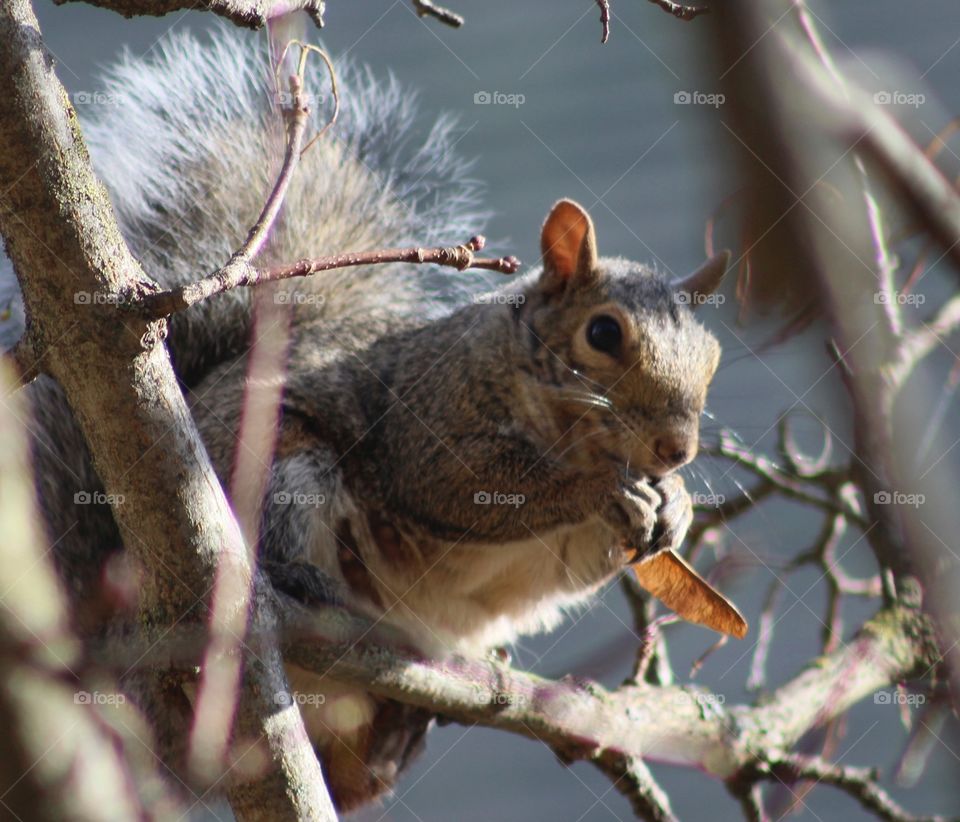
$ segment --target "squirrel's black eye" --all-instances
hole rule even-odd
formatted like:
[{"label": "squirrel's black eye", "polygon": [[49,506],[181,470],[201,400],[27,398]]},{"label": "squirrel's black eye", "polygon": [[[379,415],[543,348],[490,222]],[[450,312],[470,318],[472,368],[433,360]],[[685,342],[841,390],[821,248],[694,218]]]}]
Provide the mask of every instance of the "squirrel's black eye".
[{"label": "squirrel's black eye", "polygon": [[587,329],[587,338],[590,345],[597,350],[607,353],[614,353],[619,347],[622,341],[622,330],[618,320],[608,315],[600,315],[593,319]]}]

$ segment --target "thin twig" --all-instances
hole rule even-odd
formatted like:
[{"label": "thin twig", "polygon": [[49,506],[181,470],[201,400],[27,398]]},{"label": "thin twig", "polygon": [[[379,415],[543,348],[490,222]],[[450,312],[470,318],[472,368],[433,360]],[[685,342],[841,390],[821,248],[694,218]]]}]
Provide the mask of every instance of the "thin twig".
[{"label": "thin twig", "polygon": [[677,818],[672,811],[668,796],[658,784],[647,766],[639,757],[623,756],[610,756],[597,762],[598,767],[611,778],[616,789],[629,800],[632,808],[637,817],[648,822],[677,822]]},{"label": "thin twig", "polygon": [[813,458],[804,453],[796,441],[791,423],[791,416],[789,412],[781,416],[778,427],[779,449],[792,473],[803,478],[816,478],[826,473],[830,466],[833,449],[832,435],[829,429],[819,420],[824,442],[821,452],[817,457]]},{"label": "thin twig", "polygon": [[[188,764],[192,773],[202,781],[212,782],[221,770],[226,759],[233,713],[240,684],[242,657],[239,653],[252,594],[253,576],[223,560],[218,565],[211,603],[210,636],[201,675],[189,744]],[[288,79],[293,104],[286,113],[289,121],[286,150],[280,172],[265,205],[243,244],[215,276],[228,283],[250,267],[250,262],[261,251],[278,216],[294,172],[302,155],[301,146],[310,114],[303,92],[307,50],[302,44],[297,72]],[[254,549],[257,535],[248,529],[243,533],[249,567],[257,563]],[[282,65],[287,49],[298,41],[291,41],[279,58],[278,65]],[[326,56],[322,54],[332,75],[332,67]]]},{"label": "thin twig", "polygon": [[628,681],[636,683],[646,683],[654,685],[671,685],[674,681],[662,628],[678,619],[675,614],[666,614],[660,617],[656,616],[657,605],[655,599],[641,591],[632,574],[625,574],[621,579],[621,586],[633,616],[634,631],[641,639],[632,673]]},{"label": "thin twig", "polygon": [[[238,25],[256,29],[264,26],[275,16],[299,10],[306,12],[316,26],[322,28],[325,0],[276,0],[272,3],[261,0],[83,0],[91,5],[113,10],[127,17],[138,15],[161,16],[177,10],[207,10],[232,21]],[[60,5],[79,0],[54,0],[55,4]]]},{"label": "thin twig", "polygon": [[906,334],[900,348],[900,358],[891,375],[895,386],[901,387],[916,365],[938,347],[945,338],[960,330],[960,295],[955,295],[946,302],[929,322],[924,322],[921,327]]},{"label": "thin twig", "polygon": [[836,765],[819,758],[787,754],[770,764],[769,771],[762,776],[790,782],[809,780],[835,786],[859,801],[861,805],[888,822],[946,822],[951,818],[938,815],[928,816],[919,816],[909,813],[894,801],[877,783],[877,772],[872,769]]},{"label": "thin twig", "polygon": [[250,230],[244,244],[234,254],[222,270],[226,270],[234,266],[240,267],[248,265],[261,250],[278,215],[295,169],[299,162],[303,137],[309,117],[309,109],[304,100],[302,93],[302,76],[295,75],[290,77],[290,85],[294,103],[289,111],[290,119],[287,144],[283,163],[273,188],[257,220]]},{"label": "thin twig", "polygon": [[831,495],[824,497],[810,491],[809,486],[828,488],[845,480],[847,475],[843,471],[821,473],[816,478],[804,477],[795,477],[787,473],[765,456],[755,454],[737,444],[732,437],[722,434],[718,445],[704,447],[702,452],[730,459],[772,485],[783,495],[833,513],[840,513],[862,528],[867,528],[870,524],[860,513],[852,509],[848,504],[839,502]]},{"label": "thin twig", "polygon": [[746,685],[747,690],[757,690],[766,686],[766,664],[773,637],[773,631],[776,623],[775,614],[783,589],[783,584],[780,577],[774,576],[769,585],[762,609],[758,629],[758,636]]},{"label": "thin twig", "polygon": [[710,8],[706,6],[698,6],[681,3],[673,2],[673,0],[648,0],[680,20],[690,21],[699,16],[710,12]]},{"label": "thin twig", "polygon": [[768,822],[768,817],[764,810],[762,786],[759,781],[751,779],[744,779],[741,774],[726,783],[728,790],[739,802],[744,815],[745,822]]},{"label": "thin twig", "polygon": [[[324,50],[312,44],[302,42],[298,40],[292,40],[284,49],[278,61],[278,70],[282,64],[287,51],[291,45],[298,45],[301,50],[296,76],[301,83],[305,76],[306,60],[309,53],[316,53],[324,62],[330,78],[332,96],[334,107],[330,117],[325,124],[300,151],[300,157],[307,153],[311,148],[337,121],[340,110],[340,100],[336,72],[329,56]],[[295,93],[295,107],[297,105]]]},{"label": "thin twig", "polygon": [[461,271],[471,268],[490,270],[505,274],[515,274],[521,263],[514,255],[500,258],[477,258],[474,254],[485,246],[485,237],[478,235],[461,246],[425,248],[418,247],[385,249],[367,252],[355,252],[303,260],[291,264],[265,269],[256,269],[247,264],[226,280],[219,272],[197,282],[169,291],[149,295],[141,303],[148,317],[161,317],[179,311],[229,289],[309,275],[337,268],[398,262],[447,266]]},{"label": "thin twig", "polygon": [[595,0],[600,9],[602,32],[601,43],[605,44],[609,38],[610,26],[610,5],[609,0]]},{"label": "thin twig", "polygon": [[[696,518],[688,533],[688,543],[695,545],[710,528],[726,523],[747,512],[754,509],[759,502],[776,491],[777,487],[772,482],[764,480],[734,497],[724,499],[723,503],[713,506],[703,506],[695,505]],[[713,453],[708,449],[704,448],[704,453]]]},{"label": "thin twig", "polygon": [[414,9],[418,17],[430,16],[447,25],[456,28],[461,27],[465,22],[463,16],[444,7],[437,5],[430,0],[412,0]]}]

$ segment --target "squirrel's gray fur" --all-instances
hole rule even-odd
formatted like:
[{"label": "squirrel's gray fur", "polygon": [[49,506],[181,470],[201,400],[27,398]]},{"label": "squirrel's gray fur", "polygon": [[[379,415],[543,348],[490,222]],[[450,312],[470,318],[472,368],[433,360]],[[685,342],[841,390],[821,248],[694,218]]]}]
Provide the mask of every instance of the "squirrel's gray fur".
[{"label": "squirrel's gray fur", "polygon": [[[329,272],[269,287],[293,295],[285,369],[259,377],[247,367],[251,320],[250,291],[239,288],[173,318],[168,342],[198,426],[222,482],[230,489],[244,402],[260,385],[281,382],[280,428],[263,502],[259,555],[275,586],[309,604],[337,601],[358,612],[392,624],[425,653],[481,653],[557,624],[564,609],[582,603],[634,555],[677,546],[691,518],[690,499],[674,469],[694,457],[699,417],[720,349],[667,279],[636,262],[598,256],[592,220],[579,205],[564,199],[553,207],[541,233],[544,265],[494,292],[468,299],[464,282],[481,280],[401,265]],[[124,59],[108,74],[106,96],[118,103],[84,127],[95,162],[110,191],[121,228],[148,273],[167,286],[195,280],[220,266],[242,242],[274,181],[285,141],[265,64],[242,34],[221,27],[209,42],[184,34],[170,38],[156,59]],[[442,119],[416,148],[414,110],[395,82],[377,83],[365,71],[340,69],[342,112],[334,131],[304,156],[286,196],[281,218],[259,263],[284,262],[341,251],[463,242],[480,227],[476,190],[464,163],[452,157],[452,123]],[[73,493],[101,490],[81,436],[55,384],[44,378],[30,386],[34,462],[40,499],[61,572],[79,607],[96,598],[102,556],[121,547],[106,506],[73,505]],[[325,693],[326,701],[301,707],[338,805],[348,809],[389,789],[426,727],[427,715],[291,668],[294,690]],[[716,258],[682,286],[693,294],[706,294],[720,282],[726,258]],[[318,60],[304,84],[308,92],[327,87]],[[328,114],[317,105],[315,128]]]},{"label": "squirrel's gray fur", "polygon": [[[126,52],[105,72],[92,114],[79,106],[84,134],[96,172],[107,188],[124,237],[146,271],[165,287],[191,282],[221,267],[245,237],[275,180],[283,148],[283,125],[264,39],[221,23],[208,38],[186,30],[172,32],[143,59]],[[340,112],[330,134],[342,155],[314,150],[306,154],[286,199],[280,236],[260,259],[295,260],[303,256],[395,246],[457,244],[480,232],[488,214],[479,208],[481,186],[469,174],[471,164],[455,154],[456,120],[443,115],[428,129],[417,118],[416,96],[391,77],[379,79],[367,67],[337,63]],[[418,314],[442,313],[464,287],[465,278],[408,268],[404,277],[396,277],[396,266],[335,270],[314,278],[310,287],[325,299],[312,301],[315,312],[337,316],[366,307],[403,307]],[[249,290],[237,289],[175,316],[170,337],[179,375],[188,384],[211,365],[247,342]],[[0,324],[0,346],[8,350],[20,335],[23,320],[16,284],[6,260],[0,256],[0,308],[11,312]],[[319,59],[308,60],[304,89],[322,99],[312,106],[306,140],[326,123],[332,110],[327,72]],[[356,178],[358,167],[370,176],[361,185]]]},{"label": "squirrel's gray fur", "polygon": [[[126,54],[105,76],[105,99],[117,101],[84,128],[97,171],[107,186],[124,235],[145,269],[166,286],[192,281],[224,264],[246,235],[275,180],[283,149],[283,124],[264,43],[221,24],[212,37],[201,40],[189,32],[171,35],[148,62]],[[337,151],[310,150],[304,157],[285,200],[283,221],[262,258],[288,262],[310,255],[395,246],[462,243],[481,228],[486,216],[478,211],[478,186],[468,175],[469,165],[454,155],[455,123],[443,116],[428,130],[417,121],[414,100],[393,78],[378,81],[369,70],[348,65],[337,65],[340,112],[331,134]],[[169,339],[179,374],[188,384],[215,360],[246,343],[249,292],[244,288],[210,300],[174,318]],[[422,277],[419,288],[411,288],[410,277],[397,277],[395,267],[328,271],[311,282],[324,301],[313,301],[311,310],[339,317],[346,311],[402,306],[421,313],[438,278]],[[327,96],[312,107],[307,139],[325,124],[332,110],[325,65],[317,58],[307,61],[305,93]],[[442,282],[449,288],[458,278],[446,276]],[[358,169],[370,179],[357,181]]]}]

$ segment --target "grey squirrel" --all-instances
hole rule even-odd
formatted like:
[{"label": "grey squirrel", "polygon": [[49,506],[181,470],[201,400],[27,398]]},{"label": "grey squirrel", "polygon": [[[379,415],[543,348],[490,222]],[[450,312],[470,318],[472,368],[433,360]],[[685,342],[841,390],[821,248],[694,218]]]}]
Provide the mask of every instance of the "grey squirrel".
[{"label": "grey squirrel", "polygon": [[[594,226],[583,207],[563,199],[550,210],[541,234],[542,266],[492,292],[470,292],[465,278],[401,265],[334,271],[276,285],[274,299],[291,305],[277,442],[262,506],[258,554],[275,587],[309,605],[333,602],[395,627],[421,652],[479,654],[557,625],[566,609],[584,602],[635,557],[679,546],[692,517],[691,501],[676,470],[694,458],[706,392],[719,361],[719,343],[694,317],[689,305],[718,286],[727,262],[722,254],[678,284],[628,259],[598,257]],[[125,236],[147,272],[166,287],[191,281],[219,267],[241,243],[273,184],[285,137],[267,62],[239,32],[222,27],[210,42],[175,34],[152,59],[124,59],[108,74],[106,92],[118,101],[83,129]],[[394,83],[378,84],[364,71],[340,69],[342,114],[335,128],[303,157],[266,250],[257,263],[280,263],[337,251],[405,245],[447,245],[477,231],[477,188],[452,152],[451,124],[441,119],[418,149],[410,146],[416,121],[409,101]],[[102,592],[104,563],[121,545],[107,505],[77,504],[78,496],[102,491],[82,438],[56,385],[42,377],[29,387],[36,483],[55,557],[83,630],[95,632],[109,615]],[[338,808],[351,809],[389,789],[422,736],[431,717],[290,667],[291,688],[326,696],[301,708]],[[173,317],[168,344],[200,432],[225,488],[231,486],[245,397],[251,389],[248,356],[254,326],[251,291],[238,288]],[[318,71],[307,74],[306,89],[324,87]]]}]

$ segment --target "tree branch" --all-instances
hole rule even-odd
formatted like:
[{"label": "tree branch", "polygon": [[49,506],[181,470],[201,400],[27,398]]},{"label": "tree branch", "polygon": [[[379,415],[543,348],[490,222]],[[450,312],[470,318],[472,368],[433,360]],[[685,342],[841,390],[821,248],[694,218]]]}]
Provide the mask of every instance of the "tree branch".
[{"label": "tree branch", "polygon": [[668,13],[681,20],[690,21],[699,16],[710,12],[710,8],[706,6],[691,5],[684,3],[674,2],[674,0],[650,0],[648,1],[659,7]]},{"label": "tree branch", "polygon": [[[783,470],[764,455],[756,454],[741,446],[730,436],[724,433],[717,444],[703,447],[702,452],[729,459],[763,480],[755,491],[759,494],[767,492],[766,487],[788,497],[828,512],[841,514],[863,529],[869,527],[869,521],[849,505],[828,496],[823,496],[810,490],[811,484],[815,487],[834,484],[839,475],[835,473],[818,477],[816,483],[809,477],[796,477]],[[745,503],[738,498],[730,501],[730,513],[738,513],[745,508]],[[720,506],[721,513],[725,509]]]},{"label": "tree branch", "polygon": [[430,16],[447,25],[456,28],[461,27],[464,23],[464,18],[460,15],[444,7],[436,5],[432,0],[412,0],[414,9],[418,17]]},{"label": "tree branch", "polygon": [[514,274],[522,263],[514,256],[499,258],[479,258],[474,254],[485,246],[485,237],[478,235],[462,245],[454,247],[387,249],[368,252],[351,252],[312,259],[266,269],[256,269],[244,263],[235,266],[231,264],[202,280],[168,291],[153,293],[144,296],[140,304],[145,317],[160,318],[176,312],[230,289],[310,275],[333,269],[366,265],[396,263],[432,264],[456,268],[461,271],[470,268],[488,269],[505,274]]},{"label": "tree branch", "polygon": [[[184,618],[198,619],[197,596],[212,586],[219,562],[233,563],[239,575],[251,576],[241,535],[192,420],[163,344],[163,324],[127,316],[121,322],[98,306],[77,307],[72,295],[79,289],[122,295],[134,301],[157,287],[145,277],[120,236],[106,193],[93,174],[67,95],[53,71],[54,61],[45,48],[29,0],[11,0],[0,5],[0,82],[7,91],[0,98],[0,228],[19,279],[30,324],[28,334],[44,360],[46,370],[60,383],[80,424],[106,491],[124,502],[112,508],[128,550],[144,567],[142,623],[169,626]],[[281,658],[274,645],[248,664],[238,714],[238,728],[265,746],[269,772],[244,784],[228,779],[228,790],[239,818],[256,816],[258,808],[271,807],[290,816],[332,819],[334,815],[315,756],[298,713],[277,712],[270,696],[286,684]],[[252,627],[269,635],[275,622],[267,587],[257,583]],[[145,677],[147,690],[162,711],[164,691],[156,677]]]},{"label": "tree branch", "polygon": [[637,817],[652,822],[677,822],[677,817],[673,814],[668,797],[656,782],[648,768],[639,757],[607,756],[598,761],[598,767],[610,777],[616,789],[628,799]]},{"label": "tree branch", "polygon": [[768,765],[768,769],[758,772],[758,779],[774,779],[787,783],[806,780],[835,786],[852,796],[866,809],[874,812],[880,818],[889,822],[948,822],[948,817],[938,815],[928,816],[913,815],[900,806],[877,784],[877,772],[873,769],[843,766],[815,757],[796,755],[783,755]]},{"label": "tree branch", "polygon": [[[868,206],[862,210],[849,208],[850,197],[821,198],[812,205],[796,192],[810,192],[822,178],[824,169],[852,163],[858,152],[877,160],[894,192],[902,196],[955,263],[960,263],[960,199],[944,177],[888,116],[828,70],[817,38],[810,42],[813,23],[806,16],[802,0],[779,3],[779,7],[800,16],[801,37],[791,28],[772,32],[768,41],[771,5],[755,0],[726,5],[717,17],[724,58],[737,64],[725,80],[733,106],[731,131],[752,156],[749,168],[763,186],[773,177],[780,185],[767,185],[763,209],[786,217],[788,229],[776,251],[780,259],[794,260],[799,271],[814,272],[834,348],[839,352],[840,373],[852,403],[851,477],[864,499],[871,527],[866,536],[882,570],[886,602],[915,597],[920,579],[925,608],[936,617],[944,657],[940,662],[951,680],[953,693],[960,693],[960,654],[953,643],[956,596],[952,589],[958,566],[935,535],[956,533],[958,520],[946,477],[933,473],[936,463],[920,474],[913,448],[917,431],[895,414],[897,394],[891,374],[899,366],[903,337],[879,298],[888,288],[887,254],[861,177],[852,185],[854,196]],[[908,490],[925,500],[923,519],[910,504],[890,504],[890,497]],[[822,139],[824,134],[842,138],[836,141]]]},{"label": "tree branch", "polygon": [[925,322],[918,328],[906,333],[901,346],[899,359],[895,366],[891,368],[891,379],[894,385],[894,390],[899,390],[916,365],[945,341],[943,340],[960,330],[960,295],[955,295],[946,302],[929,322]]},{"label": "tree branch", "polygon": [[[68,613],[38,527],[25,432],[19,421],[26,415],[22,394],[12,394],[12,372],[6,359],[0,360],[0,531],[4,534],[0,568],[0,666],[4,680],[0,692],[0,725],[5,733],[4,752],[0,762],[0,815],[45,822],[80,817],[89,820],[132,819],[183,811],[164,788],[153,759],[133,737],[129,706],[124,706],[122,694],[98,692],[95,680],[76,677],[81,645],[71,634]],[[56,756],[47,757],[55,739]]]},{"label": "tree branch", "polygon": [[128,18],[139,15],[160,16],[179,10],[206,10],[230,20],[240,26],[257,29],[262,27],[275,17],[299,10],[306,12],[318,27],[323,27],[325,0],[53,0],[58,6],[71,2],[83,2],[114,11]]},{"label": "tree branch", "polygon": [[[812,729],[830,722],[866,696],[928,670],[936,652],[929,623],[918,610],[897,606],[877,613],[849,644],[818,660],[786,684],[766,695],[759,706],[729,705],[708,692],[685,687],[627,683],[612,692],[595,683],[570,679],[553,681],[491,661],[453,655],[443,660],[428,660],[405,649],[396,633],[337,609],[309,610],[283,597],[283,658],[306,670],[461,722],[502,729],[545,743],[565,761],[588,759],[609,773],[630,767],[633,757],[699,768],[720,779],[729,779],[754,764],[778,759]],[[178,627],[161,638],[142,634],[94,645],[94,659],[106,666],[119,667],[140,659],[139,665],[187,664],[202,652],[202,637],[195,629]],[[247,642],[256,650],[261,639],[252,633]],[[638,771],[628,778],[643,784],[644,776]]]}]

